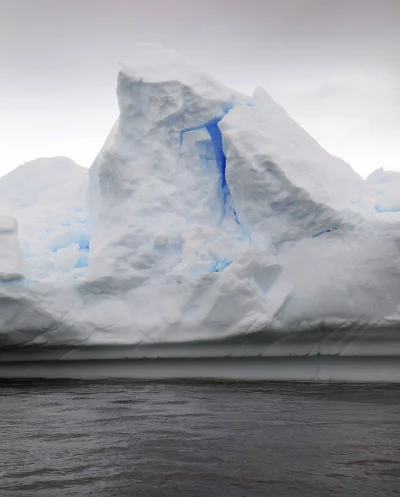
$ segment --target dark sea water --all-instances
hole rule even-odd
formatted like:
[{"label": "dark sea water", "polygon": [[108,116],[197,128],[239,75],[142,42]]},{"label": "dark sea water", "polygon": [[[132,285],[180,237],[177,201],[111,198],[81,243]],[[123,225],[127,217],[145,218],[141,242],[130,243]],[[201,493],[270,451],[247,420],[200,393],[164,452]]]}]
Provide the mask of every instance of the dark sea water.
[{"label": "dark sea water", "polygon": [[0,382],[0,496],[43,497],[73,496],[114,497],[166,496],[253,497],[323,497],[330,496],[363,497],[400,496],[400,386],[384,386],[241,383],[40,382]]}]

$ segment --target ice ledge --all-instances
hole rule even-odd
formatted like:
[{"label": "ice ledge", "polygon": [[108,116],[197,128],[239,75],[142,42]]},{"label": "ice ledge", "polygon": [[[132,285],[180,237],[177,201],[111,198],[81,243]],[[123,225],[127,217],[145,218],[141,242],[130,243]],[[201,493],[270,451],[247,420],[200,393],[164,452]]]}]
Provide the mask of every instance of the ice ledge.
[{"label": "ice ledge", "polygon": [[138,43],[131,52],[127,54],[120,60],[119,65],[122,72],[135,79],[140,79],[149,82],[179,81],[191,85],[195,84],[200,79],[206,76],[193,66],[179,53],[170,49],[165,49],[162,44],[152,43]]},{"label": "ice ledge", "polygon": [[73,378],[92,379],[121,378],[144,379],[171,379],[175,378],[294,381],[337,381],[400,382],[400,325],[396,324],[378,328],[362,328],[348,327],[344,329],[322,327],[308,331],[285,333],[271,331],[239,335],[223,339],[172,343],[158,343],[129,345],[47,346],[20,345],[0,348],[0,378]]},{"label": "ice ledge", "polygon": [[182,359],[151,359],[58,361],[16,362],[0,363],[0,378],[14,379],[19,378],[30,379],[34,378],[49,379],[84,379],[88,380],[115,379],[148,380],[179,380],[183,379],[198,380],[263,381],[320,381],[362,383],[400,383],[400,357],[351,357],[329,356],[312,356],[308,357],[239,357]]}]

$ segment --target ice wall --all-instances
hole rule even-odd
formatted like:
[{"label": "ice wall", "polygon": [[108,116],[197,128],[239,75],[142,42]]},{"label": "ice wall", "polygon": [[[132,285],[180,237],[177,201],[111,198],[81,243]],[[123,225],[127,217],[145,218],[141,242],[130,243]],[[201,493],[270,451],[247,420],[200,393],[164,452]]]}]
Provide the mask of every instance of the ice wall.
[{"label": "ice wall", "polygon": [[[373,188],[341,160],[328,154],[259,87],[251,98],[232,91],[194,68],[179,55],[156,45],[139,45],[121,64],[117,90],[120,116],[106,144],[92,167],[90,189],[93,208],[89,213],[96,228],[92,234],[89,275],[92,280],[119,277],[128,284],[130,306],[140,329],[171,329],[196,333],[205,328],[212,334],[279,325],[293,326],[297,323],[328,318],[371,319],[393,313],[399,291],[399,222],[385,222],[377,214]],[[384,261],[377,255],[383,245],[388,256]]]},{"label": "ice wall", "polygon": [[[242,336],[244,341],[261,333],[267,350],[270,339],[274,342],[271,354],[289,350],[281,344],[295,345],[298,332],[307,344],[300,354],[313,354],[325,338],[331,345],[322,350],[344,354],[354,336],[373,326],[375,336],[389,315],[396,319],[400,296],[400,215],[376,208],[390,197],[379,182],[362,180],[345,162],[328,154],[263,91],[257,88],[252,98],[230,90],[188,63],[183,57],[158,45],[139,45],[121,63],[117,86],[120,116],[86,177],[79,168],[68,167],[69,174],[49,188],[45,188],[46,166],[40,175],[35,199],[16,182],[19,200],[9,200],[16,209],[27,276],[24,285],[0,286],[0,299],[4,304],[1,340],[5,343],[55,344],[62,347],[155,344],[195,342],[228,338]],[[323,330],[311,344],[303,330]],[[390,180],[391,195],[397,195],[398,182]],[[343,341],[334,330],[346,328]],[[30,207],[17,203],[29,197]],[[87,178],[89,182],[86,206],[85,193]]]}]

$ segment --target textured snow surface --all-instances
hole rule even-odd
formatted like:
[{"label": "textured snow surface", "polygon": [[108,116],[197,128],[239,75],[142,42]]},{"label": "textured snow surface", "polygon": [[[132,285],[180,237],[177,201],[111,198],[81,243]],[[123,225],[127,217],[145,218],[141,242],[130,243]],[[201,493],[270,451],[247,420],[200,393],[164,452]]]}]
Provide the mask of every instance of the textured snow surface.
[{"label": "textured snow surface", "polygon": [[87,226],[86,201],[86,193],[88,181],[88,173],[86,169],[63,157],[40,159],[24,164],[0,179],[0,213],[5,213],[16,218],[18,222],[19,239],[24,260],[26,280],[30,282],[41,281],[53,281],[61,279],[83,277],[83,266],[87,266],[87,253],[81,251],[87,249],[89,241]]},{"label": "textured snow surface", "polygon": [[24,270],[22,256],[19,244],[17,223],[14,218],[6,216],[0,216],[0,282],[23,279]]},{"label": "textured snow surface", "polygon": [[[400,301],[400,174],[377,170],[365,182],[347,163],[327,153],[259,87],[252,98],[232,91],[187,63],[179,54],[156,45],[139,45],[121,63],[117,89],[120,116],[87,175],[80,167],[65,159],[42,159],[21,167],[0,180],[1,211],[17,218],[26,277],[21,283],[0,286],[0,339],[3,344],[129,344],[190,341],[220,338],[266,330],[275,333],[273,341],[287,340],[287,333],[326,327],[327,336],[334,333],[335,326],[346,327],[345,338],[336,343],[334,354],[340,354],[360,330],[394,325]],[[302,348],[305,355],[317,353],[316,346]],[[17,248],[7,250],[11,268]],[[12,234],[15,247],[16,230]]]},{"label": "textured snow surface", "polygon": [[400,212],[400,172],[384,171],[382,167],[372,173],[367,179],[367,180],[373,187],[375,194],[375,210],[380,213],[386,212],[389,213]]}]

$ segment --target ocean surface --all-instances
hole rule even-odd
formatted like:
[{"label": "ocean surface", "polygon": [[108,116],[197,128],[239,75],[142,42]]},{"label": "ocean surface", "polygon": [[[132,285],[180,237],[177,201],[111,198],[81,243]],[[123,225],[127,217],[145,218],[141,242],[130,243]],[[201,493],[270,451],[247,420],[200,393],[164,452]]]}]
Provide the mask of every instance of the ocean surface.
[{"label": "ocean surface", "polygon": [[82,497],[200,496],[209,497],[322,497],[333,496],[356,497],[400,496],[400,386],[362,385],[176,382],[164,383],[57,381],[2,381],[0,385],[0,497],[45,497],[71,496]]}]

